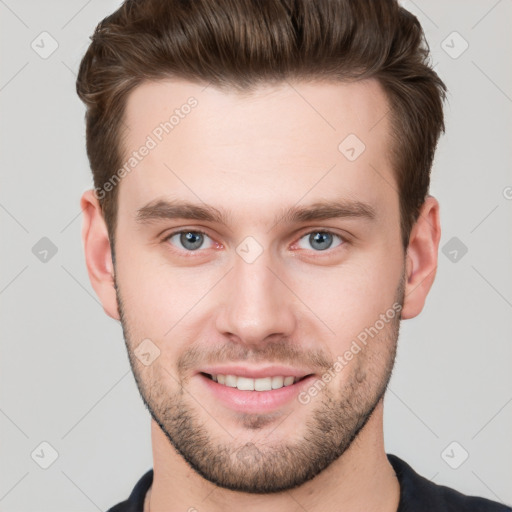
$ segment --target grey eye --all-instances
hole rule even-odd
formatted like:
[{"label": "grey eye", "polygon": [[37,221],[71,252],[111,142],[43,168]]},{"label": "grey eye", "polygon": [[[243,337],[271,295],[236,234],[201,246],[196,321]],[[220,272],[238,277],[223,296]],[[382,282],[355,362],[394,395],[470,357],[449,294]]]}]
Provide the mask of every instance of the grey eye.
[{"label": "grey eye", "polygon": [[[307,234],[300,239],[299,244],[301,248],[309,249],[311,247],[316,251],[323,251],[329,249],[333,244],[335,237],[341,241],[333,247],[340,246],[343,242],[340,236],[330,232],[326,231],[314,231]],[[305,247],[301,244],[304,239],[310,244],[310,247]]]},{"label": "grey eye", "polygon": [[[179,248],[183,248],[189,251],[193,251],[197,250],[201,248],[206,248],[211,247],[211,239],[204,233],[196,231],[181,231],[174,234],[170,236],[168,240],[172,243]],[[202,247],[206,240],[210,240],[210,245],[207,247]]]}]

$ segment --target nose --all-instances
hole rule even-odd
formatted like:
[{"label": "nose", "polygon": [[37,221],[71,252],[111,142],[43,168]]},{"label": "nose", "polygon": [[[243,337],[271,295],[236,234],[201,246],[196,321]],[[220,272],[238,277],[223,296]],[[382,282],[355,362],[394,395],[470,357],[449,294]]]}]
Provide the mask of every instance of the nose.
[{"label": "nose", "polygon": [[294,309],[294,295],[287,286],[285,276],[281,277],[278,266],[272,260],[268,251],[264,251],[255,262],[249,263],[240,257],[235,257],[234,266],[221,290],[220,307],[217,311],[216,327],[221,334],[233,338],[239,343],[256,346],[264,342],[269,338],[279,339],[285,337],[290,337],[296,325],[296,315]]}]

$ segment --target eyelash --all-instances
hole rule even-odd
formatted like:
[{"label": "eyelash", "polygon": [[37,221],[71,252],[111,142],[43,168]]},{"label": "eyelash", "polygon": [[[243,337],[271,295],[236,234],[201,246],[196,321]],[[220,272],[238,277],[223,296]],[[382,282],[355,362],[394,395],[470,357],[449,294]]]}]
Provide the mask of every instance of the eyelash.
[{"label": "eyelash", "polygon": [[[337,249],[343,246],[348,242],[346,238],[334,232],[327,229],[313,229],[302,234],[293,245],[295,245],[306,236],[315,233],[327,234],[340,239],[341,243],[332,248],[329,248],[324,251],[312,251],[319,254],[318,258],[323,254],[332,254]],[[173,232],[165,236],[162,241],[165,242],[169,242],[172,237],[178,234],[189,233],[200,234],[214,240],[206,232],[199,229],[181,229]],[[193,257],[206,249],[198,249],[194,251],[183,249],[178,249],[173,246],[174,249],[181,253],[185,253],[189,257]]]}]

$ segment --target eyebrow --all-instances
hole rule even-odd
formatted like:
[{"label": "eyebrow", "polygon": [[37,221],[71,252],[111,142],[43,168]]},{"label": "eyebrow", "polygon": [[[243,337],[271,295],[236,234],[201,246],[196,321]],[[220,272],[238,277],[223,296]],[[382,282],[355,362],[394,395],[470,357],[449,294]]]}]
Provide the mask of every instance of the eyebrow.
[{"label": "eyebrow", "polygon": [[[376,217],[375,208],[370,204],[358,201],[344,199],[337,201],[333,200],[317,202],[306,206],[294,206],[283,211],[274,218],[274,226],[280,222],[291,223],[298,223],[339,218],[360,218],[373,221]],[[141,224],[145,224],[160,220],[184,219],[209,222],[227,225],[229,218],[228,212],[222,211],[212,206],[203,204],[197,204],[181,200],[167,200],[159,199],[151,202],[137,210],[136,221]]]}]

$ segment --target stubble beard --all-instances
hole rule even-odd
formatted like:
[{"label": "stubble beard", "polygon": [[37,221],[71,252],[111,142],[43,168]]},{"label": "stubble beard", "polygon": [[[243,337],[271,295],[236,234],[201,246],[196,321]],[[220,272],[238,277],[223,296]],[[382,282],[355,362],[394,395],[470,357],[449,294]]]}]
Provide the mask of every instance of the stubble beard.
[{"label": "stubble beard", "polygon": [[[396,315],[375,339],[371,340],[340,373],[349,377],[336,377],[307,406],[314,407],[305,425],[305,433],[298,442],[283,441],[278,444],[245,442],[237,443],[219,427],[224,418],[211,418],[198,403],[199,397],[192,398],[183,380],[177,391],[171,391],[162,385],[162,380],[154,377],[156,369],[146,373],[134,356],[132,347],[136,345],[131,336],[119,288],[116,282],[116,292],[122,327],[131,366],[142,400],[153,418],[174,448],[199,475],[219,487],[254,494],[277,493],[295,488],[314,478],[344,454],[369,420],[378,404],[383,398],[393,370],[400,324],[400,314]],[[260,414],[240,415],[240,423],[249,431],[257,431],[274,422],[277,426],[272,434],[276,436],[281,426],[293,424],[293,412],[281,425],[272,415]],[[404,280],[402,279],[396,293],[396,303],[403,305],[404,293]],[[221,441],[210,432],[209,424],[228,440]],[[337,382],[342,384],[336,389]]]}]

